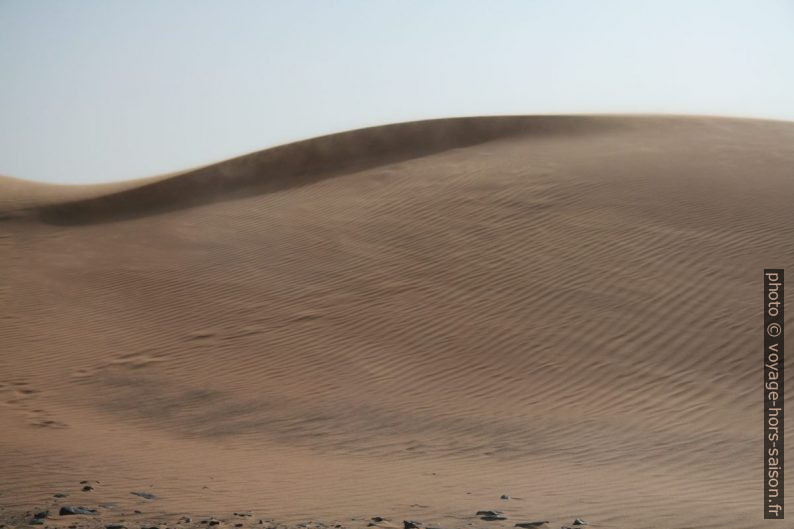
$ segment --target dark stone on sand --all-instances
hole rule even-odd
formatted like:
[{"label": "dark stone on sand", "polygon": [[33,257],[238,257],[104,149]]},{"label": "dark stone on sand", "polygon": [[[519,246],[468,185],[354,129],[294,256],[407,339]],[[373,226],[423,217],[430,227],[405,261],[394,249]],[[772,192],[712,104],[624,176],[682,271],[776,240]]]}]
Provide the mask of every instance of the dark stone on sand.
[{"label": "dark stone on sand", "polygon": [[43,525],[44,523],[43,519],[33,518],[34,519],[30,520],[29,525]]},{"label": "dark stone on sand", "polygon": [[134,510],[133,513],[136,514],[140,514],[143,513],[139,510]]},{"label": "dark stone on sand", "polygon": [[98,512],[94,509],[91,509],[82,507],[74,506],[64,506],[60,508],[59,513],[60,516],[71,515],[88,515],[95,514]]},{"label": "dark stone on sand", "polygon": [[478,516],[500,516],[503,514],[501,511],[493,510],[481,510],[476,512],[477,517]]},{"label": "dark stone on sand", "polygon": [[236,522],[235,527],[241,527],[244,525],[241,523],[237,523]]},{"label": "dark stone on sand", "polygon": [[80,484],[87,484],[88,482],[87,480],[84,480],[80,481]]},{"label": "dark stone on sand", "polygon": [[547,521],[536,520],[538,521],[533,521],[518,523],[514,526],[525,529],[536,529],[542,525],[550,523]]},{"label": "dark stone on sand", "polygon": [[409,520],[405,520],[403,521],[404,527],[404,529],[416,529],[420,528],[422,524],[419,522]]},{"label": "dark stone on sand", "polygon": [[589,525],[588,522],[580,518],[576,518],[573,523],[572,525]]},{"label": "dark stone on sand", "polygon": [[371,518],[371,522],[372,521],[377,523],[386,521],[385,518],[384,518],[380,516],[375,516]]},{"label": "dark stone on sand", "polygon": [[105,529],[125,529],[127,528],[123,525],[121,524],[117,524],[113,523],[115,524],[109,524],[105,525]]},{"label": "dark stone on sand", "polygon": [[55,493],[53,496],[57,498],[64,498],[68,496],[68,494],[64,493]]},{"label": "dark stone on sand", "polygon": [[213,520],[209,520],[208,524],[211,526],[219,525],[221,521],[212,519]]},{"label": "dark stone on sand", "polygon": [[145,499],[150,500],[156,499],[156,495],[146,492],[134,491],[130,493],[132,494],[141,497]]},{"label": "dark stone on sand", "polygon": [[86,492],[88,491],[92,491],[93,489],[94,488],[90,485],[85,485],[82,489],[82,491]]},{"label": "dark stone on sand", "polygon": [[41,511],[34,514],[33,518],[36,519],[42,519],[46,518],[49,514],[49,511],[47,510],[43,510],[45,511]]},{"label": "dark stone on sand", "polygon": [[481,516],[480,519],[486,521],[496,521],[507,520],[507,517],[506,517],[502,515],[484,515],[486,516]]},{"label": "dark stone on sand", "polygon": [[510,498],[511,497],[506,494],[504,494],[500,496],[501,501],[502,500],[509,500]]}]

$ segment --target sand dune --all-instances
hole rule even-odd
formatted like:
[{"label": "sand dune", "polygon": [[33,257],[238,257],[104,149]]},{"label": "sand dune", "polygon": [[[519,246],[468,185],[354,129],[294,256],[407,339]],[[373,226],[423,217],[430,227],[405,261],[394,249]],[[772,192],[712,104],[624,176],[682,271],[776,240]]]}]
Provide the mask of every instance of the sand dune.
[{"label": "sand dune", "polygon": [[[129,528],[179,515],[226,516],[231,527],[234,511],[254,511],[244,527],[263,519],[337,521],[346,527],[364,527],[371,516],[419,520],[432,527],[504,527],[540,517],[556,528],[579,516],[602,528],[758,527],[761,519],[761,269],[794,266],[794,123],[695,117],[546,116],[450,119],[370,128],[290,144],[167,177],[103,186],[50,186],[0,179],[0,440],[0,517],[11,519],[32,508],[76,504],[101,508],[103,521],[125,519]],[[474,515],[480,509],[499,509],[509,520],[484,522]],[[52,518],[47,525],[65,527],[71,518]],[[152,491],[154,501],[131,495],[130,491]],[[91,480],[94,490],[82,493],[80,480]]]}]

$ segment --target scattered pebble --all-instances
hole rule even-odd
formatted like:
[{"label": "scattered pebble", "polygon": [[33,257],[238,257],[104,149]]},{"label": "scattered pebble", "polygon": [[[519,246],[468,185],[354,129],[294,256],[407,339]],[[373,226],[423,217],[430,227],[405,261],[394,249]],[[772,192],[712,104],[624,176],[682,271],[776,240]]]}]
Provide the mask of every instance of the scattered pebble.
[{"label": "scattered pebble", "polygon": [[105,529],[126,529],[125,525],[113,523],[115,524],[109,524],[105,525]]},{"label": "scattered pebble", "polygon": [[403,521],[404,529],[417,529],[421,527],[421,523],[419,522],[409,520],[405,520]]},{"label": "scattered pebble", "polygon": [[588,522],[580,518],[576,518],[573,523],[573,525],[589,525]]},{"label": "scattered pebble", "polygon": [[94,490],[94,488],[90,485],[85,485],[84,487],[83,485],[82,491],[84,491],[85,492]]},{"label": "scattered pebble", "polygon": [[68,496],[68,494],[58,492],[60,493],[55,493],[53,496],[57,498],[64,498]]},{"label": "scattered pebble", "polygon": [[156,495],[152,494],[153,493],[135,491],[130,493],[132,494],[141,497],[145,499],[150,500],[156,499]]},{"label": "scattered pebble", "polygon": [[501,511],[491,510],[482,510],[475,513],[483,520],[487,521],[491,521],[506,520],[506,518]]},{"label": "scattered pebble", "polygon": [[98,512],[94,509],[91,509],[82,507],[74,506],[64,506],[60,508],[59,513],[60,516],[71,515],[86,515],[95,514]]},{"label": "scattered pebble", "polygon": [[533,521],[518,523],[514,526],[525,529],[535,529],[542,525],[550,523],[547,521],[543,521],[537,520],[539,521]]}]

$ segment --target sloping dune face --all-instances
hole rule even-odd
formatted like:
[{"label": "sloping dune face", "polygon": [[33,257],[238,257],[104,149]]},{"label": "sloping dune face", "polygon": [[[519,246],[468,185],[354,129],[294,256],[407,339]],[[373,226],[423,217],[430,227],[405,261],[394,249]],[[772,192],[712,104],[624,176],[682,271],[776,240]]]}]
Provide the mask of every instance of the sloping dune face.
[{"label": "sloping dune face", "polygon": [[[762,269],[794,267],[794,124],[728,119],[633,117],[512,117],[430,121],[362,130],[293,144],[131,187],[76,190],[0,181],[0,403],[0,515],[57,503],[112,506],[103,511],[216,515],[243,510],[282,520],[327,519],[362,528],[373,515],[420,520],[430,525],[507,527],[534,518],[569,524],[576,515],[606,527],[758,527],[762,514]],[[509,520],[482,523],[473,513],[482,509],[502,509]],[[142,489],[158,495],[154,501],[129,495]],[[95,490],[81,493],[79,480],[91,480]]]}]

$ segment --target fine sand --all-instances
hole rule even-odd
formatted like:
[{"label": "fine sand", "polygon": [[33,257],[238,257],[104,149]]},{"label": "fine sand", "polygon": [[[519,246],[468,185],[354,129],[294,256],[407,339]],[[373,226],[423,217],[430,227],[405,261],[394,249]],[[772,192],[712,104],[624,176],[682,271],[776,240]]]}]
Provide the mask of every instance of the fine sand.
[{"label": "fine sand", "polygon": [[[404,519],[443,529],[504,528],[532,520],[547,520],[553,529],[582,518],[598,528],[754,528],[762,526],[762,268],[794,268],[794,123],[695,117],[539,116],[437,120],[364,129],[295,143],[173,175],[102,186],[53,186],[0,178],[0,525],[27,525],[35,512],[48,509],[43,526],[201,527],[213,516],[222,528],[309,525],[363,529],[377,515],[381,526],[402,528]],[[98,509],[97,515],[58,516],[61,505]],[[475,512],[501,510],[506,520],[484,521]]]}]

